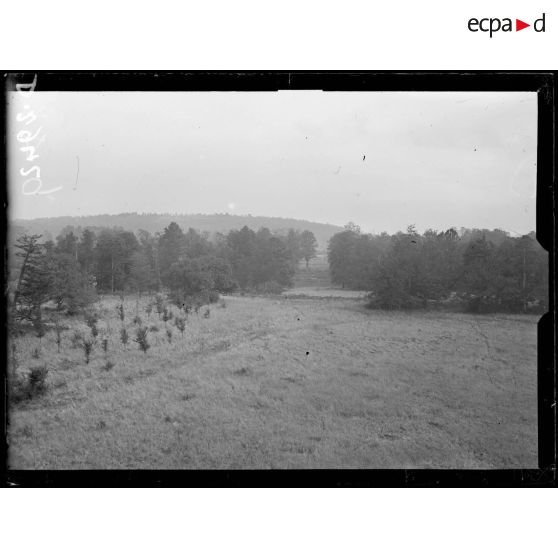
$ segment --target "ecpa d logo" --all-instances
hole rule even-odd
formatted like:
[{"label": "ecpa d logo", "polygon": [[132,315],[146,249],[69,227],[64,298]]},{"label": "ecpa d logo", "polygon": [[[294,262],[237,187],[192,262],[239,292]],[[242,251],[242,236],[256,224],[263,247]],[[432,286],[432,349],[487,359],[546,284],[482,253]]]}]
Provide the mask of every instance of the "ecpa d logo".
[{"label": "ecpa d logo", "polygon": [[[507,32],[520,31],[531,26],[532,25],[519,19],[515,19],[515,30],[512,23],[512,18],[484,18],[480,19],[472,18],[468,22],[468,29],[472,32],[488,32],[491,39],[495,32]],[[545,32],[545,12],[542,16],[534,21],[532,27],[535,32]]]}]

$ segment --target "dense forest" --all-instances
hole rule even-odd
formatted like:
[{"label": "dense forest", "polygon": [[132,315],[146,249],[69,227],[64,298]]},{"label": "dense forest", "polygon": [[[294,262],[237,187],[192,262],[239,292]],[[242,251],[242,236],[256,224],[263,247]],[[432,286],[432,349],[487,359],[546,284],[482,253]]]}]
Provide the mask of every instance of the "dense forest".
[{"label": "dense forest", "polygon": [[473,312],[524,312],[528,311],[541,312],[546,308],[548,295],[548,263],[547,254],[536,241],[534,233],[514,238],[504,231],[494,230],[462,229],[459,234],[454,228],[443,231],[427,230],[420,235],[412,225],[406,231],[391,235],[384,233],[379,235],[363,234],[357,225],[349,224],[344,230],[331,238],[327,251],[332,281],[344,287],[371,291],[369,307],[392,309],[418,308],[437,302],[453,303],[458,307]]},{"label": "dense forest", "polygon": [[[24,234],[18,237],[10,256],[10,301],[19,321],[41,322],[41,306],[50,301],[70,314],[83,311],[102,293],[166,293],[173,304],[190,306],[215,302],[221,293],[239,292],[259,294],[277,294],[292,285],[294,273],[301,262],[307,263],[317,255],[318,244],[313,231],[289,229],[284,235],[262,227],[256,231],[246,226],[226,234],[199,232],[191,228],[185,231],[174,221],[156,234],[141,229],[138,233],[118,228],[76,229],[67,226],[55,240],[45,240],[38,234]],[[369,307],[388,309],[413,309],[437,303],[450,304],[470,312],[539,312],[546,307],[548,286],[547,255],[532,234],[514,238],[499,230],[427,230],[420,235],[412,225],[404,233],[372,235],[362,233],[356,225],[350,224],[330,238],[328,246],[329,268],[332,282],[346,288],[369,291]]]},{"label": "dense forest", "polygon": [[58,309],[74,313],[86,309],[96,298],[98,293],[149,293],[166,291],[174,304],[185,305],[214,302],[220,294],[238,290],[245,292],[276,293],[291,285],[293,276],[300,261],[308,261],[316,255],[317,242],[312,232],[290,229],[286,235],[274,234],[264,227],[255,232],[247,227],[210,237],[208,233],[201,234],[192,228],[185,232],[173,221],[161,233],[153,234],[142,230],[137,234],[121,229],[82,230],[79,236],[70,228],[62,232],[56,239],[43,242],[39,235],[23,235],[16,240],[10,279],[13,305],[18,318],[36,322],[41,320],[41,308],[47,301],[54,301]]}]

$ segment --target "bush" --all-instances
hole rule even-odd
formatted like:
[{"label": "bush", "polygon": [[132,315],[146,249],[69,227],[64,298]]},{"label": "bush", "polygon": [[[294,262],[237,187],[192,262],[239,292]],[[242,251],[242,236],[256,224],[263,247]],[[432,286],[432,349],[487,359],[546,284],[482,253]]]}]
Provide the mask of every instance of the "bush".
[{"label": "bush", "polygon": [[61,345],[62,341],[62,334],[61,336],[62,329],[58,321],[55,324],[56,341],[57,347],[57,351],[60,352]]},{"label": "bush", "polygon": [[184,317],[178,317],[178,315],[175,319],[175,325],[179,331],[181,332],[182,338],[185,330],[186,320]]},{"label": "bush", "polygon": [[85,322],[90,329],[97,325],[99,319],[97,315],[93,314],[86,314],[85,317]]},{"label": "bush", "polygon": [[102,367],[102,370],[109,372],[115,365],[111,360],[107,360]]},{"label": "bush", "polygon": [[85,283],[78,288],[72,295],[67,298],[67,313],[70,315],[75,315],[85,310],[98,300],[98,296],[93,286],[87,283]]},{"label": "bush", "polygon": [[148,342],[147,335],[147,327],[139,327],[136,331],[136,336],[134,340],[139,346],[140,349],[145,353],[146,353],[150,346]]},{"label": "bush", "polygon": [[74,349],[81,347],[83,339],[82,333],[78,332],[74,332],[71,339],[72,347]]},{"label": "bush", "polygon": [[9,378],[8,387],[8,395],[10,403],[15,404],[29,398],[29,393],[28,384],[22,376],[18,374],[15,374]]},{"label": "bush", "polygon": [[30,367],[30,372],[28,377],[28,381],[31,398],[34,395],[42,393],[46,390],[45,382],[49,371],[46,364],[39,365],[41,366]]},{"label": "bush", "polygon": [[219,293],[217,291],[211,290],[213,291],[208,291],[206,295],[207,296],[207,300],[206,304],[213,304],[218,302],[220,297]]},{"label": "bush", "polygon": [[83,343],[83,347],[85,359],[85,363],[88,364],[90,360],[90,356],[92,352],[94,344],[94,340],[85,340],[84,338]]},{"label": "bush", "polygon": [[170,297],[171,301],[184,311],[187,316],[193,309],[197,314],[202,306],[218,302],[220,298],[219,292],[212,290],[207,290],[186,296],[179,292],[171,292]]},{"label": "bush", "polygon": [[128,332],[127,332],[126,328],[122,328],[120,331],[120,339],[123,345],[126,346],[128,342],[129,338]]},{"label": "bush", "polygon": [[16,403],[30,399],[45,392],[46,390],[46,379],[49,371],[46,363],[38,366],[30,367],[30,371],[26,379],[22,376],[14,375],[9,384],[10,389],[9,394],[11,403]]},{"label": "bush", "polygon": [[122,303],[116,306],[117,310],[118,316],[123,323],[125,319],[125,315],[124,306]]}]

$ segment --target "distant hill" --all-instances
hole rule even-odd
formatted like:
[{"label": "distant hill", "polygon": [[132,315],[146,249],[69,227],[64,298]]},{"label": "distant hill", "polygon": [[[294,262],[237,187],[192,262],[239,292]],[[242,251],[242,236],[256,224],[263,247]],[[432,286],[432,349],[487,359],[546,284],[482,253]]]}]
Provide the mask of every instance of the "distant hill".
[{"label": "distant hill", "polygon": [[219,232],[223,233],[246,226],[254,230],[265,227],[275,232],[285,232],[290,229],[309,230],[313,232],[318,242],[320,252],[324,251],[331,236],[342,230],[342,227],[333,225],[288,218],[268,217],[245,215],[216,214],[210,215],[197,214],[193,215],[124,213],[115,215],[108,214],[89,216],[41,218],[28,220],[16,219],[11,222],[12,234],[18,235],[24,232],[31,234],[43,234],[45,237],[55,239],[65,227],[85,228],[118,227],[135,232],[141,229],[154,233],[162,230],[174,220],[183,230],[192,228],[201,232],[206,231],[212,233]]}]

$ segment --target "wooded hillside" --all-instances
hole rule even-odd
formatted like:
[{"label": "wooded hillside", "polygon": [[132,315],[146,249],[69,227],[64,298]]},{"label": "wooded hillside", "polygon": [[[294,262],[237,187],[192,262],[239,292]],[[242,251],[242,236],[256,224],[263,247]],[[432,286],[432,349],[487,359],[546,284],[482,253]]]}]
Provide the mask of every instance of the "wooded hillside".
[{"label": "wooded hillside", "polygon": [[136,233],[140,230],[144,230],[153,234],[164,229],[171,221],[176,223],[184,230],[191,228],[195,230],[213,233],[217,232],[226,234],[231,230],[238,230],[245,226],[253,230],[267,228],[274,233],[285,234],[291,229],[303,231],[308,230],[314,233],[320,251],[326,251],[328,240],[335,234],[343,230],[340,226],[286,218],[221,214],[206,215],[198,214],[194,215],[178,214],[150,214],[124,213],[126,214],[110,215],[106,214],[90,216],[43,218],[27,220],[19,219],[13,220],[11,226],[16,237],[24,233],[31,234],[41,234],[44,240],[53,240],[68,226],[94,229],[99,228],[112,228],[117,227]]}]

